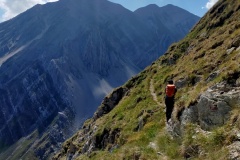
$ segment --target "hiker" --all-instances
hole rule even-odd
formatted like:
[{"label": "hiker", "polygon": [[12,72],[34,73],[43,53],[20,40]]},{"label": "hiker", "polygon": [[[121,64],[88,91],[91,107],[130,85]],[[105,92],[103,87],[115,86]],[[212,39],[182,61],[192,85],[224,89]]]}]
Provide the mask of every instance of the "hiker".
[{"label": "hiker", "polygon": [[177,89],[174,84],[173,81],[174,80],[169,80],[165,90],[166,97],[165,97],[166,113],[166,118],[167,122],[171,119],[171,115],[174,107],[174,97],[177,91]]}]

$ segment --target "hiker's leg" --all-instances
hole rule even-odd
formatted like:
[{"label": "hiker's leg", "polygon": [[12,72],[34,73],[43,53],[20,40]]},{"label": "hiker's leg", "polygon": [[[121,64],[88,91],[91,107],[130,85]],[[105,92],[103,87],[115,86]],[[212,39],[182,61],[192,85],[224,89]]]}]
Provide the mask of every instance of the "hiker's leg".
[{"label": "hiker's leg", "polygon": [[168,121],[168,101],[167,97],[165,97],[165,101],[166,109],[166,121]]},{"label": "hiker's leg", "polygon": [[174,98],[171,98],[169,103],[171,104],[169,104],[170,108],[170,119],[173,111],[174,105]]},{"label": "hiker's leg", "polygon": [[171,99],[167,98],[165,99],[166,107],[166,118],[167,122],[171,117],[172,109],[171,103]]},{"label": "hiker's leg", "polygon": [[171,106],[170,104],[169,106],[168,119],[171,119],[173,108],[172,104]]},{"label": "hiker's leg", "polygon": [[170,118],[171,120],[172,111],[173,113],[174,103],[174,98],[170,97],[172,98],[168,98],[167,101],[167,122]]}]

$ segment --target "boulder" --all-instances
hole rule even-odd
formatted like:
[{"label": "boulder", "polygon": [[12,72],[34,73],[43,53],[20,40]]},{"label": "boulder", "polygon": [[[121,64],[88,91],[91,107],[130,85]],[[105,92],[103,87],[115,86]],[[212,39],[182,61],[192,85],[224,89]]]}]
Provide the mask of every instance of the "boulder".
[{"label": "boulder", "polygon": [[229,153],[228,158],[232,160],[239,160],[240,158],[240,141],[237,141],[227,147],[229,149]]},{"label": "boulder", "polygon": [[196,105],[195,106],[193,105],[189,107],[184,110],[182,116],[180,117],[181,119],[181,123],[184,127],[187,123],[194,123],[198,122],[198,109]]},{"label": "boulder", "polygon": [[212,72],[209,76],[206,81],[209,82],[216,78],[220,73],[219,69],[218,71]]},{"label": "boulder", "polygon": [[236,81],[236,86],[240,87],[240,79],[239,77]]},{"label": "boulder", "polygon": [[233,48],[228,49],[226,53],[228,55],[232,53],[233,53],[233,52],[235,49],[235,47],[231,47]]},{"label": "boulder", "polygon": [[236,51],[240,51],[240,45],[236,50]]},{"label": "boulder", "polygon": [[187,79],[186,78],[182,78],[180,79],[175,82],[175,84],[178,89],[182,88],[187,85]]},{"label": "boulder", "polygon": [[231,46],[234,47],[239,47],[240,45],[240,36],[236,37],[235,37],[232,42]]},{"label": "boulder", "polygon": [[230,87],[226,84],[224,83],[220,83],[213,86],[207,90],[207,91],[200,95],[199,99],[198,99],[196,104],[191,106],[183,111],[183,113],[180,118],[181,122],[183,125],[189,122],[194,123],[198,123],[201,127],[202,129],[206,130],[210,130],[218,126],[222,126],[223,125],[229,120],[230,116],[230,111],[235,107],[240,107],[240,87]]},{"label": "boulder", "polygon": [[95,120],[110,112],[119,102],[124,96],[125,94],[128,90],[127,88],[120,87],[118,88],[111,93],[108,97],[105,97],[101,105],[94,114],[93,119]]}]

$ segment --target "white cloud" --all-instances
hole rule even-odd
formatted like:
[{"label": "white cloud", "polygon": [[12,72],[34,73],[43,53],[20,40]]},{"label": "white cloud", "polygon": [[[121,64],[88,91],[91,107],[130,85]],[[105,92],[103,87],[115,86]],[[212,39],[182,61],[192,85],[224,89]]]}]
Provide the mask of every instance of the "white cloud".
[{"label": "white cloud", "polygon": [[0,9],[4,10],[3,11],[3,15],[0,15],[0,21],[4,21],[14,17],[15,16],[25,11],[33,6],[37,4],[44,4],[48,2],[52,2],[57,1],[59,0],[0,0]]},{"label": "white cloud", "polygon": [[206,7],[208,9],[209,9],[219,0],[209,0],[209,2],[207,2]]}]

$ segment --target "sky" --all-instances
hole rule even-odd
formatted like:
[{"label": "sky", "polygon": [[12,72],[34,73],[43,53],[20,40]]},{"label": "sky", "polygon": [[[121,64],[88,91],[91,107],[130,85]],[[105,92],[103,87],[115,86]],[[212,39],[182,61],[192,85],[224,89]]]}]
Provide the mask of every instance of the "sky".
[{"label": "sky", "polygon": [[[168,4],[172,4],[176,6],[180,7],[200,17],[201,17],[219,0],[109,0],[109,1],[120,4],[126,8],[132,11],[133,11],[141,7],[143,7],[149,4],[156,4],[160,7]],[[44,4],[48,2],[54,2],[59,0],[0,0],[0,22],[2,22],[8,20],[25,11],[33,6],[37,4]]]},{"label": "sky", "polygon": [[215,3],[219,0],[108,0],[110,1],[121,4],[126,8],[133,11],[137,9],[138,8],[143,7],[149,4],[156,4],[160,7],[168,4],[172,4],[179,7],[184,9],[200,17],[202,17]]}]

